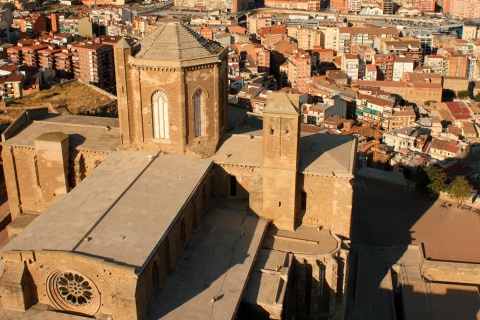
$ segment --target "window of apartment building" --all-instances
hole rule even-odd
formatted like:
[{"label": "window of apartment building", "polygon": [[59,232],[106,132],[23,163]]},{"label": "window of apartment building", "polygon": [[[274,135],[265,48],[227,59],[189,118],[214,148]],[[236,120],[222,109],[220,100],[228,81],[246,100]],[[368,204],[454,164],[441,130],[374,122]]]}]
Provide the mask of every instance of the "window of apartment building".
[{"label": "window of apartment building", "polygon": [[153,128],[154,138],[159,139],[169,139],[168,109],[168,98],[165,93],[161,91],[154,92],[152,99],[153,113]]}]

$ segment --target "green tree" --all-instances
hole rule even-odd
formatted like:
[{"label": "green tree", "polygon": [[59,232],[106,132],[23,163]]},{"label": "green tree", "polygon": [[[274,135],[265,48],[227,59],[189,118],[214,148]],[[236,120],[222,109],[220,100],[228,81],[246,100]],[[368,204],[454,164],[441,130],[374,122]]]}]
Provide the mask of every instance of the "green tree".
[{"label": "green tree", "polygon": [[459,99],[465,99],[469,97],[468,91],[459,91],[457,95]]},{"label": "green tree", "polygon": [[450,89],[443,89],[442,96],[442,101],[454,101],[452,100],[456,98],[456,95],[454,91]]},{"label": "green tree", "polygon": [[479,94],[475,95],[474,99],[476,102],[480,102],[480,93],[477,93]]},{"label": "green tree", "polygon": [[417,170],[414,176],[414,179],[416,183],[416,190],[424,194],[428,195],[433,197],[438,196],[441,191],[444,191],[444,186],[446,178],[446,175],[441,168],[432,166],[424,168],[422,167]]},{"label": "green tree", "polygon": [[437,103],[437,101],[436,100],[428,100],[424,102],[424,105],[431,106],[429,105],[433,103]]},{"label": "green tree", "polygon": [[451,181],[450,187],[448,190],[449,195],[455,200],[457,201],[457,206],[459,206],[466,200],[470,198],[471,194],[471,192],[473,188],[465,178],[461,177],[457,177],[452,183]]}]

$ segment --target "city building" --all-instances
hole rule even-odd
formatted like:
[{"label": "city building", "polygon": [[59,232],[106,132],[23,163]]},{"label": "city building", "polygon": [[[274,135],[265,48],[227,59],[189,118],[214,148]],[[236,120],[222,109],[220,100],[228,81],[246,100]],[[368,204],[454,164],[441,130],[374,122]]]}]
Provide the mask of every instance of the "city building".
[{"label": "city building", "polygon": [[376,65],[371,64],[367,64],[366,67],[365,79],[362,80],[377,80],[377,69]]},{"label": "city building", "polygon": [[428,66],[430,69],[432,73],[439,74],[443,74],[443,68],[444,70],[443,63],[444,59],[442,56],[438,55],[425,55],[424,61],[424,65]]},{"label": "city building", "polygon": [[288,82],[292,88],[298,88],[302,92],[306,92],[306,85],[305,81],[311,78],[311,60],[310,55],[306,52],[302,50],[298,50],[297,52],[289,56],[287,60],[288,62]]},{"label": "city building", "polygon": [[357,81],[359,77],[359,59],[358,55],[350,54],[344,54],[342,57],[342,66],[341,70],[345,72],[350,82]]},{"label": "city building", "polygon": [[175,0],[173,4],[177,7],[200,8],[204,8],[208,10],[214,10],[218,9],[230,12],[239,12],[247,9],[248,5],[248,1],[242,0],[231,0],[227,1],[209,0]]},{"label": "city building", "polygon": [[115,73],[111,71],[114,70],[113,46],[97,42],[88,41],[72,42],[71,48],[74,77],[82,80],[88,83],[93,84],[103,89],[110,89],[115,86]]},{"label": "city building", "polygon": [[394,101],[384,99],[369,95],[359,94],[356,100],[357,107],[355,112],[358,120],[362,122],[372,123],[373,125],[380,124],[383,129],[388,130],[390,126],[391,117],[395,106],[396,105]]},{"label": "city building", "polygon": [[348,13],[349,7],[349,0],[331,0],[330,3],[330,9],[333,10],[334,10],[340,13]]},{"label": "city building", "polygon": [[92,24],[89,17],[68,17],[60,16],[58,25],[60,33],[65,33],[74,35],[84,37],[92,36],[93,33],[92,28]]},{"label": "city building", "polygon": [[392,79],[394,81],[398,81],[402,79],[404,71],[405,72],[413,72],[414,68],[414,64],[413,60],[411,56],[398,56],[394,58],[393,70]]},{"label": "city building", "polygon": [[444,0],[443,11],[450,14],[455,17],[459,17],[465,19],[476,19],[480,18],[480,8],[476,0]]},{"label": "city building", "polygon": [[412,8],[418,9],[419,11],[424,12],[435,12],[436,4],[436,0],[412,0]]}]

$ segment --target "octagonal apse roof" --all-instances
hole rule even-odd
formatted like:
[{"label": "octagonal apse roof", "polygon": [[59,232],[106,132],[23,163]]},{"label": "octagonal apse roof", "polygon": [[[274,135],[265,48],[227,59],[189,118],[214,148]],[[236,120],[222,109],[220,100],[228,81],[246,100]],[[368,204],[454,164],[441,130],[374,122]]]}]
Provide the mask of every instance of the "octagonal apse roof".
[{"label": "octagonal apse roof", "polygon": [[220,44],[206,39],[181,23],[179,22],[169,22],[161,25],[153,32],[140,42],[140,50],[135,56],[136,59],[151,60],[174,61],[179,61],[194,60],[206,58],[217,57],[224,49]]}]

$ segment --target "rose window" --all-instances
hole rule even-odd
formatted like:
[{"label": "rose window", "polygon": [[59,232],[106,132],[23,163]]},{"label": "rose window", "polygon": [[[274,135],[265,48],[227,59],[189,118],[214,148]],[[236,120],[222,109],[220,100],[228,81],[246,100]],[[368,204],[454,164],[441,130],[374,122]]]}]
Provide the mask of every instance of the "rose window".
[{"label": "rose window", "polygon": [[72,270],[70,271],[53,271],[47,278],[47,293],[53,305],[56,309],[89,315],[94,315],[98,310],[100,306],[100,295],[93,281],[83,274],[77,271]]},{"label": "rose window", "polygon": [[85,278],[79,275],[70,272],[62,274],[58,279],[57,282],[57,287],[61,297],[66,301],[70,303],[75,306],[83,306],[87,305],[92,302],[93,295],[92,288],[89,283]]}]

